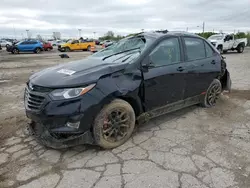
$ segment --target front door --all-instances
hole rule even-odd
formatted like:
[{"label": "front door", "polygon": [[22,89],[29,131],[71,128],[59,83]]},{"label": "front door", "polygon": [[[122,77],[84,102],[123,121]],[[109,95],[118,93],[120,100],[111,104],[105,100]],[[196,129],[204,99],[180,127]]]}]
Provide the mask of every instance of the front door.
[{"label": "front door", "polygon": [[80,50],[80,44],[78,40],[74,40],[71,45],[71,50]]},{"label": "front door", "polygon": [[221,67],[221,59],[219,54],[215,52],[213,48],[206,41],[202,39],[190,37],[184,37],[183,39],[185,55],[186,59],[185,61],[187,74],[186,75],[186,86],[184,95],[184,99],[204,94],[215,77],[219,74]]},{"label": "front door", "polygon": [[147,111],[169,104],[183,99],[183,94],[184,94],[183,90],[185,86],[185,65],[182,61],[181,51],[179,38],[169,38],[165,39],[158,44],[152,51],[149,56],[145,61],[150,61],[148,62],[143,62],[143,64],[150,63],[150,67],[149,67],[147,72],[144,72],[144,97],[145,107]]}]

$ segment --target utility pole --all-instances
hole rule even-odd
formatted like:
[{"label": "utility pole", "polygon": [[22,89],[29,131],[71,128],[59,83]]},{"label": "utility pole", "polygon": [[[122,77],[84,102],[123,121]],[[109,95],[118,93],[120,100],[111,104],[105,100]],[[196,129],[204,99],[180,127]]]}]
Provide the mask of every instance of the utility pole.
[{"label": "utility pole", "polygon": [[29,37],[29,33],[28,35],[29,31],[28,29],[26,30],[27,34],[27,40]]},{"label": "utility pole", "polygon": [[16,31],[13,23],[14,36],[16,40]]},{"label": "utility pole", "polygon": [[187,26],[186,30],[188,33],[188,29],[189,29]]},{"label": "utility pole", "polygon": [[79,33],[79,39],[81,36],[81,29],[78,29]]},{"label": "utility pole", "polygon": [[94,40],[95,38],[95,36],[96,32],[93,32],[94,36]]},{"label": "utility pole", "polygon": [[205,30],[205,22],[203,22],[203,34]]}]

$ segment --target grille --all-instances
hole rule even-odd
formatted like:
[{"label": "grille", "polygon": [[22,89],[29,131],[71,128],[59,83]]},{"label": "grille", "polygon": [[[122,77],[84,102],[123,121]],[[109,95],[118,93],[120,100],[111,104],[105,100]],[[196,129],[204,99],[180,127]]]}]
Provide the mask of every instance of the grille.
[{"label": "grille", "polygon": [[37,94],[37,93],[30,92],[27,88],[25,91],[25,104],[28,109],[35,110],[40,110],[42,106],[45,99],[45,97]]}]

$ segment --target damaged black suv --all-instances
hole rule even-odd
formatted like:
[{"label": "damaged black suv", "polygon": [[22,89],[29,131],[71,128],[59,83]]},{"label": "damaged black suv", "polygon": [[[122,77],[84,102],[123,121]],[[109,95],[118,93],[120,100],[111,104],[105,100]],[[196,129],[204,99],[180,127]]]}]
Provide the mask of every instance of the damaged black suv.
[{"label": "damaged black suv", "polygon": [[47,146],[54,148],[63,148],[83,144],[95,144],[105,148],[113,148],[121,145],[129,139],[134,129],[136,124],[157,116],[192,105],[199,104],[205,107],[210,107],[214,106],[222,90],[231,90],[231,80],[224,59],[220,54],[211,44],[201,37],[187,33],[173,32],[162,33],[157,31],[150,33],[142,33],[121,40],[115,44],[92,55],[85,59],[52,67],[32,75],[27,83],[24,100],[27,117],[32,120],[28,128],[38,141]]}]

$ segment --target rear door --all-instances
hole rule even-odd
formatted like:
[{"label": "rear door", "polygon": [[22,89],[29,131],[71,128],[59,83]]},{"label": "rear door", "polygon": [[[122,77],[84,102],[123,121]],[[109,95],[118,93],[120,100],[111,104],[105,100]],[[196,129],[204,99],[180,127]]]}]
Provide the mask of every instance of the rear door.
[{"label": "rear door", "polygon": [[143,64],[151,63],[149,69],[143,73],[144,77],[144,97],[145,107],[147,111],[156,108],[178,101],[183,99],[183,90],[185,87],[185,76],[186,72],[185,69],[185,65],[182,58],[182,49],[180,43],[179,37],[171,37],[173,38],[168,38],[161,41],[151,52],[148,57],[146,57]]},{"label": "rear door", "polygon": [[216,76],[220,73],[221,67],[221,60],[220,56],[211,46],[208,42],[200,38],[196,37],[183,37],[184,50],[185,54],[186,70],[187,70],[186,81],[186,86],[184,95],[184,99],[202,94],[206,94],[205,93],[210,84]]}]

